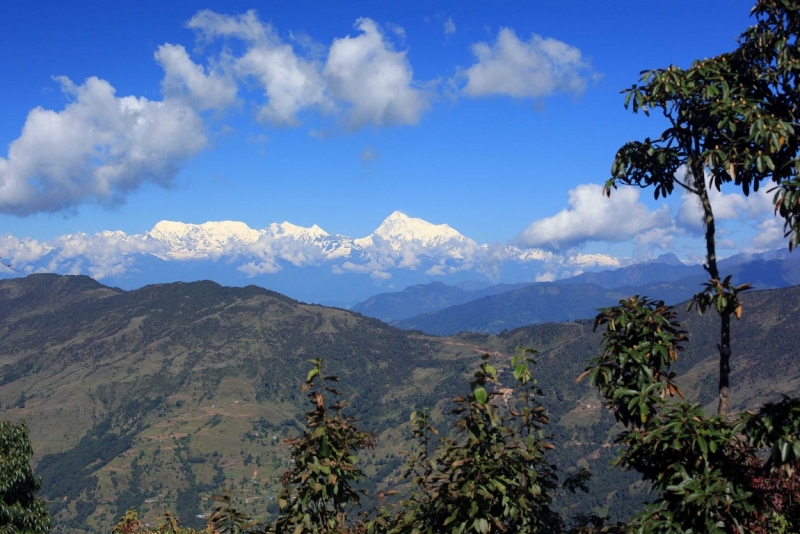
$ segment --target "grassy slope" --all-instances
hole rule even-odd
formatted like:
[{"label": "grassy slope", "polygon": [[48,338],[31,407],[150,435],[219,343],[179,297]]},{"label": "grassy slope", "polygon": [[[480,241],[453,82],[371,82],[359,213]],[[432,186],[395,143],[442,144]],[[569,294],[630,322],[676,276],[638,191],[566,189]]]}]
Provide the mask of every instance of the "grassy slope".
[{"label": "grassy slope", "polygon": [[[277,490],[279,474],[288,467],[288,450],[279,440],[296,433],[305,402],[298,388],[309,358],[325,357],[327,371],[343,376],[342,389],[365,427],[379,433],[379,447],[363,455],[364,466],[380,486],[393,485],[406,437],[404,423],[414,407],[432,406],[437,414],[447,413],[448,399],[465,390],[467,374],[483,351],[495,352],[504,362],[519,345],[541,350],[537,372],[553,418],[561,465],[589,464],[598,474],[594,495],[582,498],[583,505],[602,509],[612,501],[621,515],[643,494],[632,476],[607,468],[614,451],[607,444],[613,422],[587,385],[573,383],[588,359],[597,353],[600,338],[587,322],[550,324],[522,328],[497,336],[465,334],[449,338],[436,338],[398,330],[380,322],[341,310],[306,305],[260,288],[225,288],[209,282],[157,285],[129,292],[105,288],[88,278],[40,275],[0,282],[0,407],[4,418],[29,420],[40,473],[60,531],[104,531],[128,505],[136,505],[150,521],[164,508],[176,509],[185,520],[210,507],[203,498],[224,486],[233,487],[243,509],[263,516]],[[733,406],[751,407],[780,393],[797,391],[800,365],[792,355],[798,341],[799,288],[747,294],[745,318],[734,325]],[[714,403],[715,318],[692,316],[686,321],[693,341],[678,363],[686,395],[705,404]],[[566,498],[564,507],[577,502]]]},{"label": "grassy slope", "polygon": [[[185,514],[205,511],[195,495],[235,483],[253,493],[256,479],[262,501],[277,490],[279,473],[286,467],[287,449],[275,441],[297,431],[297,419],[305,408],[298,387],[309,358],[324,357],[328,371],[344,376],[344,391],[367,426],[381,433],[407,420],[410,402],[447,394],[446,378],[467,370],[454,362],[463,351],[342,310],[305,305],[256,287],[224,288],[209,282],[150,286],[134,292],[98,292],[92,280],[72,277],[33,277],[0,282],[0,297],[7,312],[0,324],[0,363],[3,377],[0,398],[5,418],[28,419],[48,499],[65,501],[66,509],[54,504],[60,523],[81,525],[88,509],[90,525],[106,525],[127,506],[161,494]],[[400,449],[385,448],[368,457],[371,472],[391,464]],[[20,305],[45,293],[53,295],[38,308]],[[62,291],[72,296],[70,302],[58,303]],[[162,505],[153,504],[148,518]],[[89,509],[94,502],[101,502],[96,511]],[[142,491],[129,487],[132,479]]]}]

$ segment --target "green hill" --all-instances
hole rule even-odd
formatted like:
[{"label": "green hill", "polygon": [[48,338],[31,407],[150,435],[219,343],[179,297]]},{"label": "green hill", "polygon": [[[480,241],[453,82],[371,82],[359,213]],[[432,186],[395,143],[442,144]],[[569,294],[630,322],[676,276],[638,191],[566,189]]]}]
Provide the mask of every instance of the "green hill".
[{"label": "green hill", "polygon": [[[106,532],[125,508],[135,505],[149,522],[164,509],[174,509],[189,525],[211,506],[204,498],[224,487],[232,487],[239,507],[260,517],[270,512],[290,455],[280,440],[297,433],[305,399],[298,391],[310,358],[324,358],[327,373],[342,375],[342,389],[362,427],[379,433],[378,449],[364,453],[361,461],[379,488],[395,485],[402,459],[408,415],[416,407],[430,406],[439,420],[447,413],[450,398],[466,390],[466,379],[483,351],[495,352],[502,366],[519,345],[540,349],[537,373],[553,418],[557,449],[553,459],[563,466],[589,465],[597,474],[592,495],[560,503],[571,510],[608,507],[624,516],[645,494],[632,476],[607,467],[614,450],[607,445],[613,422],[587,385],[573,383],[588,359],[597,353],[600,338],[586,321],[525,327],[496,336],[470,334],[441,338],[401,330],[349,311],[305,304],[257,287],[229,288],[210,282],[163,284],[126,292],[104,286],[87,277],[34,275],[0,282],[0,418],[29,421],[37,465],[54,518],[55,532]],[[799,388],[800,364],[793,355],[800,337],[795,326],[800,318],[800,287],[748,294],[745,317],[734,326],[733,406],[748,407]],[[688,396],[710,404],[716,395],[715,317],[690,316],[686,322],[692,342],[678,364]]]}]

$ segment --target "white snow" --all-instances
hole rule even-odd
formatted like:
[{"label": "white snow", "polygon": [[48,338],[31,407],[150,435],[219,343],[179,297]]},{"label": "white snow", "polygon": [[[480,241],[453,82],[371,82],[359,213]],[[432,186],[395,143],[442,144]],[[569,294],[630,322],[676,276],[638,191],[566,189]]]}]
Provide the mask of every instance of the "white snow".
[{"label": "white snow", "polygon": [[[10,237],[0,240],[0,255],[20,268],[53,270],[88,271],[99,277],[123,272],[132,266],[136,255],[153,255],[166,261],[211,260],[224,259],[249,276],[278,272],[287,264],[303,267],[330,262],[330,269],[337,273],[350,272],[367,273],[377,279],[390,278],[392,270],[425,268],[427,274],[436,275],[465,270],[499,274],[503,261],[534,262],[558,271],[598,267],[618,267],[631,261],[602,254],[585,254],[574,251],[568,254],[559,254],[539,248],[523,248],[503,244],[479,245],[447,224],[435,224],[394,211],[367,237],[355,239],[339,234],[330,234],[315,224],[307,228],[287,222],[273,223],[262,229],[254,229],[240,221],[211,221],[199,224],[162,220],[146,233],[129,235],[120,231],[103,231],[92,236],[84,234],[67,235],[42,243]],[[47,265],[33,265],[50,253]]]},{"label": "white snow", "polygon": [[141,237],[146,240],[152,240],[162,245],[162,252],[156,255],[160,257],[164,256],[170,259],[181,260],[201,259],[222,256],[226,246],[232,243],[250,244],[258,240],[260,233],[252,229],[243,222],[231,221],[217,221],[200,224],[189,224],[165,220],[158,223],[148,232]]},{"label": "white snow", "polygon": [[452,247],[467,242],[467,238],[446,224],[435,225],[422,219],[409,217],[401,212],[395,211],[383,221],[381,225],[370,235],[353,241],[355,246],[362,249],[376,248],[378,241],[386,241],[394,251],[399,251],[407,243],[414,243],[428,250],[446,246]]}]

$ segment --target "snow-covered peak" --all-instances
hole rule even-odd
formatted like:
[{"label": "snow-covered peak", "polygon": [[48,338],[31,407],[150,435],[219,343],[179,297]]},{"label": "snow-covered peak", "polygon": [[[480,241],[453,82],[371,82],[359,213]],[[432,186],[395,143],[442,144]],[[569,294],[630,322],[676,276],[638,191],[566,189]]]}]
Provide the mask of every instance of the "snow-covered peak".
[{"label": "snow-covered peak", "polygon": [[586,254],[578,253],[578,254],[569,258],[569,263],[583,267],[595,267],[599,266],[604,267],[620,267],[621,265],[619,259],[605,254]]},{"label": "snow-covered peak", "polygon": [[414,242],[426,248],[433,248],[454,242],[465,242],[466,238],[447,224],[435,225],[422,219],[409,217],[401,212],[395,211],[388,217],[381,224],[371,235],[364,238],[354,240],[355,245],[364,248],[374,247],[375,236],[388,241],[396,251],[405,243]]},{"label": "snow-covered peak", "polygon": [[273,223],[268,227],[267,232],[275,237],[288,237],[303,240],[313,240],[325,237],[330,235],[316,224],[309,228],[300,226],[285,221],[282,223]]},{"label": "snow-covered peak", "polygon": [[203,236],[214,239],[250,241],[254,241],[258,239],[259,232],[250,228],[247,224],[237,221],[211,221],[200,224],[189,224],[180,222],[163,220],[159,222],[147,234],[150,238],[167,241],[178,239],[189,239]]},{"label": "snow-covered peak", "polygon": [[222,255],[227,244],[232,243],[252,243],[258,240],[260,233],[242,222],[234,221],[212,221],[201,224],[190,224],[172,221],[161,221],[154,226],[152,230],[143,235],[145,239],[151,239],[162,244],[164,249],[163,254],[174,259],[196,259]]}]

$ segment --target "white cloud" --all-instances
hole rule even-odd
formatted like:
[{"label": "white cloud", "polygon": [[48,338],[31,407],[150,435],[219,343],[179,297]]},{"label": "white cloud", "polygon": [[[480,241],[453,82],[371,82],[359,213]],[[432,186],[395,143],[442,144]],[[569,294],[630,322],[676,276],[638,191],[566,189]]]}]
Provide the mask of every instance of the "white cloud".
[{"label": "white cloud", "polygon": [[405,52],[396,52],[386,40],[375,22],[364,17],[356,22],[356,28],[363,33],[357,36],[334,39],[323,72],[331,94],[350,105],[349,120],[351,127],[358,128],[367,124],[382,125],[418,123],[421,115],[429,106],[428,98],[423,92],[413,86],[413,73]]},{"label": "white cloud", "polygon": [[233,261],[239,258],[252,259],[236,268],[250,277],[262,274],[273,274],[282,270],[281,262],[287,262],[297,267],[302,267],[319,264],[327,258],[323,242],[303,236],[291,236],[280,232],[280,225],[274,224],[267,230],[262,230],[258,239],[253,242],[230,242],[224,248],[224,254]]},{"label": "white cloud", "polygon": [[448,36],[454,34],[456,31],[456,26],[453,20],[449,17],[443,24],[444,30],[445,35]]},{"label": "white cloud", "polygon": [[407,35],[405,29],[401,26],[393,23],[388,23],[386,26],[394,33],[401,42],[406,40]]},{"label": "white cloud", "polygon": [[558,92],[580,94],[587,88],[590,79],[596,77],[588,61],[583,58],[580,50],[563,42],[533,34],[528,42],[520,40],[511,28],[502,28],[499,32],[496,40],[492,45],[482,42],[472,44],[472,51],[478,61],[463,72],[468,82],[462,91],[469,96],[505,95],[518,98],[541,98]]},{"label": "white cloud", "polygon": [[647,251],[651,251],[656,248],[666,251],[673,247],[675,235],[679,230],[673,226],[669,227],[661,227],[653,228],[634,237],[634,244],[640,249]]},{"label": "white cloud", "polygon": [[514,239],[517,244],[530,247],[545,247],[553,249],[567,249],[589,241],[623,241],[654,228],[668,227],[671,223],[668,207],[665,205],[654,211],[649,210],[645,205],[639,202],[639,190],[634,188],[623,188],[613,192],[610,198],[603,195],[601,186],[594,184],[585,184],[569,191],[569,209],[563,210],[554,216],[535,221]]},{"label": "white cloud", "polygon": [[[328,114],[343,105],[347,110],[351,127],[358,128],[368,125],[415,124],[429,106],[428,95],[414,87],[413,73],[405,51],[396,52],[374,21],[364,18],[358,20],[355,26],[362,34],[335,39],[330,47],[324,67],[316,58],[320,47],[306,45],[309,38],[292,38],[309,52],[305,58],[280,37],[271,25],[262,23],[254,10],[238,16],[223,15],[206,10],[198,12],[187,25],[197,31],[202,41],[211,41],[218,38],[233,38],[243,40],[247,47],[240,57],[226,56],[219,60],[229,62],[233,71],[242,79],[255,79],[264,91],[267,101],[258,111],[258,120],[277,126],[293,126],[299,123],[298,114],[311,108]],[[405,33],[401,26],[389,25],[394,34],[403,40]]]},{"label": "white cloud", "polygon": [[[716,221],[743,219],[756,219],[773,212],[774,208],[772,201],[773,195],[767,191],[770,187],[761,187],[758,192],[751,192],[749,196],[738,193],[723,193],[713,187],[708,190],[709,198]],[[685,190],[680,198],[682,202],[677,215],[677,222],[686,229],[693,231],[699,231],[704,227],[703,218],[703,212],[698,196]]]},{"label": "white cloud", "polygon": [[245,41],[258,42],[276,37],[271,25],[265,25],[259,20],[256,10],[249,10],[245,14],[234,16],[219,14],[207,9],[198,12],[189,20],[186,26],[197,31],[204,41],[209,42],[219,37],[235,37]]},{"label": "white cloud", "polygon": [[373,279],[380,280],[386,280],[391,278],[392,276],[390,273],[381,271],[375,271],[370,274],[370,275]]},{"label": "white cloud", "polygon": [[179,99],[183,98],[193,107],[201,110],[212,109],[221,110],[233,104],[236,100],[237,86],[234,80],[228,75],[213,69],[206,75],[203,67],[193,62],[183,46],[166,43],[159,47],[154,56],[165,71],[165,75],[162,81],[162,92],[166,97]]},{"label": "white cloud", "polygon": [[3,264],[11,264],[13,268],[21,267],[31,262],[38,260],[51,251],[53,247],[47,244],[34,239],[28,238],[19,239],[13,236],[7,236],[4,238],[0,238],[0,258]]},{"label": "white cloud", "polygon": [[152,253],[156,250],[157,244],[143,239],[140,235],[127,236],[124,232],[114,231],[105,231],[91,236],[84,233],[65,235],[57,238],[48,243],[55,248],[46,269],[51,272],[68,272],[77,274],[86,271],[91,276],[98,280],[109,276],[119,275],[127,271],[134,262],[137,255]]},{"label": "white cloud", "polygon": [[258,111],[258,120],[277,126],[292,126],[298,124],[297,114],[307,108],[316,107],[327,109],[332,105],[325,91],[325,84],[319,72],[319,66],[313,61],[308,61],[298,56],[290,45],[284,42],[269,24],[263,24],[254,10],[238,16],[221,15],[206,9],[197,13],[186,25],[199,32],[202,38],[208,41],[218,38],[238,38],[248,43],[247,51],[239,58],[229,58],[239,76],[256,78],[264,91],[267,101]]},{"label": "white cloud", "polygon": [[783,223],[777,218],[774,217],[763,220],[758,226],[758,234],[752,238],[750,245],[744,252],[755,253],[778,249],[786,245],[786,240],[784,233]]},{"label": "white cloud", "polygon": [[59,77],[62,90],[73,99],[61,112],[36,108],[29,113],[20,136],[10,144],[7,159],[0,157],[0,213],[24,216],[39,212],[52,212],[75,209],[77,205],[87,201],[121,202],[130,193],[145,182],[169,187],[184,160],[198,153],[206,144],[205,128],[201,119],[194,110],[179,100],[151,101],[142,97],[116,97],[114,88],[106,81],[92,77],[78,87],[65,77]]}]

